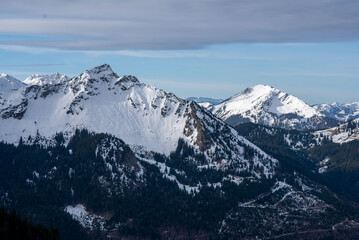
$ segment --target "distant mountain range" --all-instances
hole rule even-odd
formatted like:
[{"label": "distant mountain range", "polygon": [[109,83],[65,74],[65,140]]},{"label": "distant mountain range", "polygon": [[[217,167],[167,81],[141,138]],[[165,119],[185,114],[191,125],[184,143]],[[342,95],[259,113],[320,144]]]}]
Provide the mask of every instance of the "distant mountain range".
[{"label": "distant mountain range", "polygon": [[190,97],[186,99],[190,101],[194,101],[196,102],[201,106],[205,107],[206,108],[210,107],[210,106],[218,104],[224,101],[224,99],[218,99],[202,97]]},{"label": "distant mountain range", "polygon": [[359,118],[359,102],[351,102],[353,103],[342,104],[338,103],[326,104],[321,104],[313,105],[313,107],[328,117],[330,117],[339,120],[339,121],[344,122],[353,119]]},{"label": "distant mountain range", "polygon": [[311,106],[296,97],[290,95],[272,87],[263,85],[257,85],[251,88],[248,88],[242,92],[226,100],[219,100],[207,98],[187,98],[190,100],[196,101],[202,106],[210,110],[213,114],[222,119],[232,126],[247,122],[257,123],[268,126],[290,129],[305,130],[313,130],[333,127],[340,123],[359,117],[359,103],[355,102],[346,104],[340,104],[336,103],[330,104],[319,104]]},{"label": "distant mountain range", "polygon": [[57,84],[68,81],[70,78],[64,74],[56,73],[54,74],[49,75],[45,74],[35,74],[30,76],[24,80],[24,83],[28,85],[39,85],[41,86],[47,84]]}]

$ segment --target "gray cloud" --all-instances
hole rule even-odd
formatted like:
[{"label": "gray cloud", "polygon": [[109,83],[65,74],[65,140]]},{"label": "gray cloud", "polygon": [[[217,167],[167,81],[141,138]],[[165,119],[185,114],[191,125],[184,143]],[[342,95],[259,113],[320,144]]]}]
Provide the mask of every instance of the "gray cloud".
[{"label": "gray cloud", "polygon": [[[359,1],[353,0],[246,0],[184,0],[180,1],[170,0],[133,0],[129,1],[107,0],[100,1],[90,0],[32,0],[2,1],[0,24],[0,34],[17,35],[16,39],[8,38],[0,42],[4,45],[18,45],[64,49],[85,50],[168,49],[187,49],[200,48],[208,45],[215,44],[243,42],[317,42],[340,41],[359,41]],[[21,36],[42,36],[38,39],[25,39],[21,40]]]}]

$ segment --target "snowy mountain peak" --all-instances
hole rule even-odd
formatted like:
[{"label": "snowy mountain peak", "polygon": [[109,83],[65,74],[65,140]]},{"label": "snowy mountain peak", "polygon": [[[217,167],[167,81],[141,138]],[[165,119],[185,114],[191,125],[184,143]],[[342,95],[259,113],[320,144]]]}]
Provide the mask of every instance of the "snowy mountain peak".
[{"label": "snowy mountain peak", "polygon": [[249,94],[253,92],[254,91],[270,92],[271,91],[279,91],[279,90],[272,87],[268,85],[267,85],[257,84],[259,85],[254,85],[256,86],[246,88],[243,92],[242,92],[237,95],[245,94]]},{"label": "snowy mountain peak", "polygon": [[117,77],[118,79],[118,75],[117,74],[113,72],[112,68],[107,64],[103,64],[99,66],[97,66],[89,70],[84,71],[83,75],[84,74],[87,74],[92,77],[96,78],[97,77]]},{"label": "snowy mountain peak", "polygon": [[45,84],[56,84],[69,81],[70,78],[64,74],[61,74],[57,72],[55,73],[50,75],[46,74],[34,74],[30,76],[24,80],[24,83],[28,85],[39,85],[41,86]]},{"label": "snowy mountain peak", "polygon": [[232,101],[236,101],[242,99],[247,99],[251,98],[256,99],[265,99],[269,97],[275,93],[279,93],[281,91],[268,85],[263,85],[259,84],[261,85],[254,85],[256,86],[246,88],[245,90],[235,95],[228,100]]},{"label": "snowy mountain peak", "polygon": [[275,114],[279,116],[284,114],[288,114],[293,113],[303,117],[309,118],[318,115],[322,114],[312,108],[303,101],[293,96],[267,85],[257,85],[246,89],[242,92],[225,101],[223,105],[226,106],[226,109],[230,109],[234,112],[245,112],[254,109],[258,111],[264,111]]},{"label": "snowy mountain peak", "polygon": [[14,90],[18,89],[25,86],[26,85],[19,80],[5,73],[2,73],[0,76],[0,92],[2,92]]},{"label": "snowy mountain peak", "polygon": [[[210,107],[212,113],[226,121],[232,125],[237,125],[244,122],[251,122],[258,123],[270,126],[301,129],[308,129],[321,126],[323,122],[325,122],[324,115],[301,100],[293,96],[267,85],[257,85],[246,89],[240,93],[219,104]],[[308,121],[313,121],[313,123],[309,123]]]},{"label": "snowy mountain peak", "polygon": [[98,89],[99,86],[104,84],[108,87],[110,87],[115,83],[118,81],[119,77],[116,73],[115,74],[109,64],[104,64],[99,66],[98,66],[88,70],[86,70],[80,75],[71,79],[69,82],[74,92],[76,92],[80,89],[85,89],[91,88]]}]

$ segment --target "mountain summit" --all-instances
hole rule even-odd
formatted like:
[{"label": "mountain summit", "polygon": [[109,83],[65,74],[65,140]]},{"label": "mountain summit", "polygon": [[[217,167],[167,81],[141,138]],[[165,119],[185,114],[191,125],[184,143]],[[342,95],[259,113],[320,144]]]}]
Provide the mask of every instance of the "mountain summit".
[{"label": "mountain summit", "polygon": [[246,89],[242,92],[220,103],[209,108],[211,112],[231,125],[234,126],[244,122],[250,122],[257,123],[269,126],[286,128],[289,129],[301,129],[299,130],[321,128],[335,125],[336,121],[328,119],[324,115],[301,100],[293,96],[267,85],[258,85]]},{"label": "mountain summit", "polygon": [[25,86],[26,85],[19,80],[7,74],[3,73],[0,76],[0,92],[4,92],[9,91],[16,90],[20,88]]}]

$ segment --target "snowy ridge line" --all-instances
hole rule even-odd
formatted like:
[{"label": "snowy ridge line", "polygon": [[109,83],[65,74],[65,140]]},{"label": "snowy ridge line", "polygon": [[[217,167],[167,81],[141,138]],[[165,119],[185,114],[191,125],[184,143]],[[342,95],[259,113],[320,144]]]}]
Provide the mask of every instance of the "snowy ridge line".
[{"label": "snowy ridge line", "polygon": [[69,77],[64,74],[56,73],[50,75],[46,74],[34,74],[25,79],[23,82],[24,83],[28,85],[38,85],[43,86],[41,85],[49,84],[53,85],[54,84],[58,84],[69,81],[70,79]]},{"label": "snowy ridge line", "polygon": [[265,85],[257,85],[251,88],[248,88],[242,92],[216,105],[209,106],[208,109],[215,115],[233,126],[246,122],[251,122],[276,127],[301,130],[308,129],[313,129],[328,125],[331,126],[337,121],[327,119],[324,114],[297,98],[272,87]]}]

